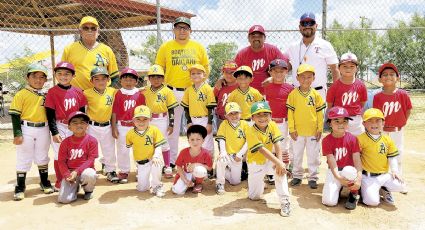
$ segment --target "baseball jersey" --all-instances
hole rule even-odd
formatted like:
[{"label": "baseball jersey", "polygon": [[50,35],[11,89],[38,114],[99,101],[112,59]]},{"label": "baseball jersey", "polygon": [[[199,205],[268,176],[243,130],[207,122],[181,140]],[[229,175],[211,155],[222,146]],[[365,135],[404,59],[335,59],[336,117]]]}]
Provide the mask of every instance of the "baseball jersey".
[{"label": "baseball jersey", "polygon": [[376,140],[372,135],[367,132],[365,132],[358,136],[357,137],[359,142],[361,153],[361,157],[362,165],[363,169],[369,172],[374,173],[388,173],[389,167],[388,158],[397,156],[399,154],[394,142],[388,135],[380,135]]},{"label": "baseball jersey", "polygon": [[116,92],[113,104],[113,112],[116,116],[117,121],[128,121],[132,120],[134,114],[134,110],[137,106],[146,104],[145,103],[145,98],[143,94],[138,89],[130,90],[126,90],[122,88]]},{"label": "baseball jersey", "polygon": [[253,80],[250,85],[261,92],[263,92],[263,88],[261,84],[268,76],[267,74],[268,66],[272,60],[278,59],[282,59],[288,62],[288,57],[281,53],[281,51],[275,46],[264,42],[264,46],[262,50],[258,52],[253,51],[250,46],[244,48],[238,52],[235,58],[235,61],[239,67],[243,65],[251,67],[253,74]]},{"label": "baseball jersey", "polygon": [[391,95],[385,94],[381,92],[375,95],[373,99],[373,107],[379,109],[384,113],[385,119],[385,127],[396,127],[401,128],[405,126],[407,121],[407,111],[412,109],[411,101],[407,92],[401,89],[397,89],[395,93]]},{"label": "baseball jersey", "polygon": [[342,168],[346,166],[354,166],[353,153],[360,153],[360,149],[358,141],[356,137],[350,133],[346,132],[343,137],[336,138],[331,134],[327,135],[322,141],[322,147],[323,155],[326,156],[331,154],[334,156],[338,168]]},{"label": "baseball jersey", "polygon": [[191,117],[197,117],[208,116],[208,107],[215,107],[216,103],[212,88],[208,84],[204,83],[197,89],[193,85],[185,90],[181,103],[183,107],[189,108],[189,113]]},{"label": "baseball jersey", "polygon": [[192,83],[190,77],[189,69],[192,65],[197,64],[201,64],[206,70],[206,76],[208,76],[210,71],[209,64],[209,60],[205,48],[199,43],[195,41],[190,39],[186,44],[179,44],[176,40],[171,40],[162,44],[158,50],[156,58],[155,63],[163,67],[165,71],[165,78],[164,80],[167,85],[178,88],[185,88],[189,87]]},{"label": "baseball jersey", "polygon": [[236,89],[231,92],[229,96],[227,101],[230,102],[235,102],[240,106],[242,111],[241,116],[242,119],[250,119],[251,115],[250,110],[252,105],[256,102],[264,100],[263,95],[256,89],[252,87],[250,87],[244,92],[239,88]]},{"label": "baseball jersey", "polygon": [[21,120],[24,120],[34,122],[46,122],[47,120],[46,114],[44,106],[45,99],[45,95],[34,89],[28,86],[27,87],[17,92],[13,98],[11,105],[10,104],[9,114],[14,114],[20,116]]},{"label": "baseball jersey", "polygon": [[96,66],[105,67],[108,71],[111,78],[118,76],[119,73],[116,58],[114,53],[110,47],[102,43],[98,43],[94,48],[88,49],[83,45],[81,41],[77,41],[65,47],[62,57],[61,61],[65,61],[70,63],[74,65],[75,69],[76,76],[72,79],[71,84],[76,87],[85,90],[94,87],[90,81],[90,73],[92,69]]},{"label": "baseball jersey", "polygon": [[64,89],[56,85],[48,90],[46,97],[45,103],[45,107],[55,110],[56,120],[61,121],[67,121],[63,123],[67,123],[68,116],[72,113],[87,105],[87,101],[81,89],[72,86],[68,89]]},{"label": "baseball jersey", "polygon": [[311,88],[309,92],[304,93],[298,87],[289,94],[286,106],[287,106],[288,110],[288,124],[289,132],[292,133],[296,131],[299,136],[315,136],[319,130],[321,133],[323,130],[324,115],[323,112],[326,106],[320,94],[315,90]]},{"label": "baseball jersey", "polygon": [[[175,165],[181,167],[187,174],[187,168],[188,164],[193,163],[199,163],[209,166],[207,167],[212,167],[213,163],[209,151],[201,147],[201,151],[197,156],[193,157],[192,157],[190,153],[190,147],[181,150],[179,154],[175,163]],[[174,184],[177,182],[180,176],[179,174],[176,174],[174,182]]]},{"label": "baseball jersey", "polygon": [[127,148],[133,148],[133,152],[134,160],[137,161],[149,159],[153,157],[156,147],[160,146],[166,143],[164,137],[160,131],[156,126],[150,125],[147,129],[143,131],[139,131],[135,128],[128,131],[126,135],[126,144]]},{"label": "baseball jersey", "polygon": [[114,96],[117,90],[111,87],[107,87],[103,93],[99,93],[95,88],[91,88],[83,91],[85,96],[86,96],[88,104],[87,109],[87,114],[92,121],[101,122],[105,122],[110,121],[112,114],[112,110],[113,106]]},{"label": "baseball jersey", "polygon": [[327,92],[326,98],[326,102],[332,104],[332,107],[337,106],[345,108],[350,116],[362,115],[363,107],[361,103],[365,103],[367,100],[367,90],[365,84],[361,80],[357,79],[351,84],[344,84],[340,79],[333,83]]},{"label": "baseball jersey", "polygon": [[173,92],[167,87],[163,85],[161,87],[155,90],[151,87],[148,89],[144,91],[145,98],[146,102],[146,104],[151,110],[151,112],[156,114],[163,113],[167,112],[170,109],[174,108],[178,106],[178,104],[175,97]]},{"label": "baseball jersey", "polygon": [[287,111],[286,104],[289,93],[295,88],[291,85],[286,83],[280,84],[275,84],[273,83],[268,85],[264,88],[264,92],[265,98],[268,102],[272,111],[272,117],[275,118],[287,118]]},{"label": "baseball jersey", "polygon": [[242,148],[246,141],[246,133],[249,127],[249,125],[246,121],[242,120],[235,126],[230,122],[226,120],[221,123],[221,124],[217,132],[216,139],[217,141],[221,139],[225,141],[226,145],[226,152],[230,155],[238,153]]},{"label": "baseball jersey", "polygon": [[227,86],[227,85],[222,87],[219,91],[215,87],[214,90],[214,94],[216,98],[217,102],[216,113],[219,117],[220,119],[224,120],[225,118],[225,106],[227,102],[228,96],[229,98],[230,93],[238,87],[237,84],[233,84],[235,85]]},{"label": "baseball jersey", "polygon": [[255,124],[247,129],[246,135],[247,139],[248,147],[247,159],[247,163],[254,163],[258,165],[262,165],[266,163],[267,159],[263,154],[257,150],[263,147],[272,152],[273,148],[273,144],[284,139],[277,125],[274,121],[270,121],[265,131],[260,130]]},{"label": "baseball jersey", "polygon": [[97,139],[87,133],[84,137],[79,137],[71,136],[64,139],[61,143],[59,149],[58,157],[58,161],[59,169],[64,178],[68,178],[72,171],[77,171],[79,176],[86,168],[94,168],[94,162],[98,155],[98,144]]}]

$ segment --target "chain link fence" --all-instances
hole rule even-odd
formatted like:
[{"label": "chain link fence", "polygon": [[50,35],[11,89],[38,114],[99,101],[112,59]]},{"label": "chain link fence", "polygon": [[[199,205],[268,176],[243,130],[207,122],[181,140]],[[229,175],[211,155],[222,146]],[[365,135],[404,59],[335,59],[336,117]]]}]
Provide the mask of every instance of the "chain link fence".
[{"label": "chain link fence", "polygon": [[[392,61],[399,67],[402,76],[400,87],[411,89],[414,108],[410,123],[411,127],[425,126],[425,62],[423,58],[425,54],[425,2],[418,0],[385,0],[370,1],[362,0],[334,1],[318,0],[296,1],[265,0],[261,1],[247,0],[200,0],[196,1],[168,0],[131,1],[127,0],[18,0],[12,1],[0,0],[0,50],[0,80],[1,84],[0,138],[11,138],[11,123],[7,111],[12,97],[17,90],[24,86],[26,69],[29,63],[40,62],[50,68],[61,59],[63,48],[79,38],[77,27],[82,17],[90,15],[98,19],[101,30],[99,41],[104,42],[112,48],[117,58],[119,68],[130,66],[143,74],[153,61],[160,42],[173,39],[171,22],[180,15],[192,18],[192,30],[191,38],[201,42],[208,50],[212,69],[211,84],[218,76],[223,59],[234,57],[238,50],[248,45],[247,31],[253,24],[262,24],[266,30],[266,42],[276,45],[283,53],[291,43],[299,41],[301,36],[298,30],[299,16],[305,12],[314,12],[319,26],[318,35],[324,37],[332,43],[339,56],[348,51],[355,53],[361,61],[358,77],[364,80],[371,89],[378,89],[380,85],[376,78],[376,70],[383,61]],[[52,87],[54,83],[50,74],[46,89]],[[218,58],[217,53],[224,54]],[[227,52],[212,52],[217,50]]]}]

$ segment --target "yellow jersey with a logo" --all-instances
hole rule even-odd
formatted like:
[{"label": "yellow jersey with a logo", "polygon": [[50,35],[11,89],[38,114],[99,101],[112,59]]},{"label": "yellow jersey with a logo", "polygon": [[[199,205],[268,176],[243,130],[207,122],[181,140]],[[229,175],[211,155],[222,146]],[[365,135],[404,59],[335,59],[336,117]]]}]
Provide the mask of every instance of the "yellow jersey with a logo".
[{"label": "yellow jersey with a logo", "polygon": [[109,73],[111,78],[117,77],[119,73],[116,58],[112,49],[108,46],[102,43],[98,43],[95,47],[91,49],[87,49],[81,42],[82,41],[77,41],[65,47],[62,57],[62,61],[68,62],[74,65],[75,69],[76,76],[72,80],[70,84],[81,89],[85,90],[93,87],[93,85],[90,81],[90,74],[92,69],[96,66],[103,67],[107,69]]},{"label": "yellow jersey with a logo", "polygon": [[246,121],[242,120],[235,126],[230,122],[228,120],[224,120],[221,124],[217,132],[216,139],[217,141],[221,139],[225,141],[226,145],[226,152],[230,155],[238,153],[242,148],[246,141],[246,133],[249,127],[249,125]]},{"label": "yellow jersey with a logo", "polygon": [[208,108],[212,108],[216,106],[216,102],[213,90],[207,83],[203,83],[197,90],[194,85],[193,85],[185,90],[181,103],[183,107],[189,108],[189,113],[191,117],[197,117],[208,116]]},{"label": "yellow jersey with a logo", "polygon": [[87,114],[92,121],[100,122],[101,123],[105,122],[110,121],[112,115],[113,103],[115,94],[117,90],[111,87],[107,87],[103,93],[99,93],[95,88],[88,89],[83,91],[83,92],[87,99]]},{"label": "yellow jersey with a logo", "polygon": [[150,88],[144,91],[145,98],[146,104],[151,110],[152,113],[157,113],[155,114],[163,113],[167,112],[170,109],[178,106],[178,104],[174,95],[172,91],[167,87],[163,85],[161,87],[155,90],[153,90],[151,86]]},{"label": "yellow jersey with a logo", "polygon": [[396,156],[399,154],[394,142],[389,135],[381,135],[376,139],[370,134],[367,132],[365,132],[358,136],[357,136],[359,143],[361,151],[361,157],[362,165],[363,169],[369,172],[374,173],[386,173],[389,171],[389,167],[388,158]]},{"label": "yellow jersey with a logo", "polygon": [[267,158],[263,154],[258,151],[262,146],[271,152],[275,143],[284,139],[277,125],[274,121],[270,121],[265,131],[260,130],[255,124],[253,126],[249,127],[246,134],[248,146],[247,161],[249,163],[254,163],[258,165],[266,164]]},{"label": "yellow jersey with a logo", "polygon": [[321,96],[316,90],[311,88],[309,92],[303,93],[299,88],[295,88],[288,96],[287,103],[286,105],[288,109],[288,128],[290,133],[297,131],[299,136],[315,136],[318,131],[323,132],[324,118],[324,109],[326,108],[326,104]]},{"label": "yellow jersey with a logo", "polygon": [[263,95],[256,89],[252,87],[250,87],[244,92],[239,88],[236,89],[232,91],[228,97],[227,102],[235,102],[240,106],[242,111],[241,115],[241,119],[250,119],[251,115],[250,111],[252,104],[259,101],[263,101],[264,99]]},{"label": "yellow jersey with a logo", "polygon": [[158,128],[154,126],[150,125],[147,129],[143,131],[139,131],[135,128],[128,131],[126,135],[126,144],[127,148],[133,148],[133,152],[134,160],[137,161],[144,160],[152,158],[154,154],[155,148],[162,145],[166,143],[166,141]]},{"label": "yellow jersey with a logo", "polygon": [[44,104],[45,98],[45,94],[39,93],[35,90],[29,87],[27,87],[17,92],[14,96],[9,110],[9,114],[14,114],[20,116],[21,120],[24,120],[34,122],[45,122],[47,121],[45,109]]}]

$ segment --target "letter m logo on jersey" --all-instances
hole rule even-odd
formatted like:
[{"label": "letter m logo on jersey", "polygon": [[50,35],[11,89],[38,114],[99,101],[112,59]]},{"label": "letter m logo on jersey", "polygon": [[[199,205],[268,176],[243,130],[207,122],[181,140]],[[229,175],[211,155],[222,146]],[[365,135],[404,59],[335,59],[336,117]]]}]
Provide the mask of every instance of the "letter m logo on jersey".
[{"label": "letter m logo on jersey", "polygon": [[311,106],[315,106],[315,104],[312,96],[308,96],[307,100],[308,98],[308,104],[307,105]]}]

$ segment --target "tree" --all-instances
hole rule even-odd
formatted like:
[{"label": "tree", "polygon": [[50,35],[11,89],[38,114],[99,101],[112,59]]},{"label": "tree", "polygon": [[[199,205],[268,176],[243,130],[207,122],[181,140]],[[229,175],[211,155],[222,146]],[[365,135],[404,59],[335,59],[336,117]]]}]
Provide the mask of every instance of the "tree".
[{"label": "tree", "polygon": [[[157,39],[156,35],[152,34],[147,37],[147,40],[144,44],[143,42],[140,49],[138,49],[130,50],[130,55],[137,56],[151,65],[155,63],[155,61],[157,50]],[[158,43],[158,46],[162,44],[162,38],[159,45]]]},{"label": "tree", "polygon": [[218,43],[212,44],[208,46],[207,50],[210,62],[211,70],[209,77],[209,83],[212,87],[221,75],[221,69],[224,64],[226,60],[231,60],[235,56],[238,46],[233,42],[220,42]]}]

